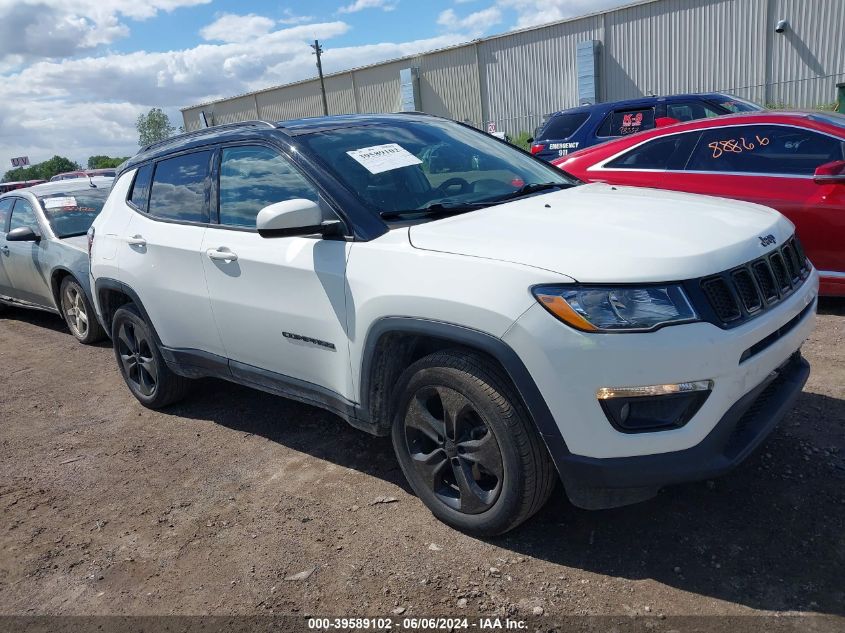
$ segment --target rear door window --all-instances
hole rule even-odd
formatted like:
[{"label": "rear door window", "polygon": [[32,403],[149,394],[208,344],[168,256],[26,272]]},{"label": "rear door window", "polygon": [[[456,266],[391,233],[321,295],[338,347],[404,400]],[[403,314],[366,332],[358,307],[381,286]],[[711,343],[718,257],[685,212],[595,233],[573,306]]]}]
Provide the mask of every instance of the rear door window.
[{"label": "rear door window", "polygon": [[597,136],[602,137],[616,137],[623,136],[650,129],[655,128],[655,112],[653,107],[648,108],[619,110],[612,111],[605,119],[597,132]]},{"label": "rear door window", "polygon": [[209,208],[208,199],[211,151],[202,151],[159,161],[156,165],[150,193],[149,212],[159,218],[191,222],[209,222]]},{"label": "rear door window", "polygon": [[570,137],[582,126],[589,116],[587,111],[582,113],[567,113],[555,115],[549,120],[541,134],[541,139],[565,139]]},{"label": "rear door window", "polygon": [[705,130],[686,168],[691,171],[705,171],[805,176],[811,176],[819,165],[843,159],[842,142],[838,139],[803,128],[792,126],[760,125],[746,125]]},{"label": "rear door window", "polygon": [[682,122],[719,116],[722,114],[715,109],[702,102],[681,102],[679,103],[670,103],[666,104],[666,116],[672,118],[676,119]]},{"label": "rear door window", "polygon": [[629,151],[606,164],[606,168],[646,170],[683,170],[686,163],[701,133],[696,131],[691,133],[675,134],[651,140]]}]

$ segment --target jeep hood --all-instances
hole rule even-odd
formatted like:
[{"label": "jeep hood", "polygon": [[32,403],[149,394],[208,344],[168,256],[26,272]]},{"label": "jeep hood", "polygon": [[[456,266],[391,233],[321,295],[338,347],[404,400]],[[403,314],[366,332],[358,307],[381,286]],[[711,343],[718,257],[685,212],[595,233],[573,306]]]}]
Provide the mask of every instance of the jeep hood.
[{"label": "jeep hood", "polygon": [[415,248],[511,262],[560,273],[580,282],[602,283],[671,281],[694,278],[718,272],[753,259],[776,247],[769,244],[763,246],[761,238],[772,235],[779,246],[794,232],[794,226],[778,212],[756,204],[698,195],[595,183],[528,197],[505,204],[413,226],[409,230],[410,241]]}]

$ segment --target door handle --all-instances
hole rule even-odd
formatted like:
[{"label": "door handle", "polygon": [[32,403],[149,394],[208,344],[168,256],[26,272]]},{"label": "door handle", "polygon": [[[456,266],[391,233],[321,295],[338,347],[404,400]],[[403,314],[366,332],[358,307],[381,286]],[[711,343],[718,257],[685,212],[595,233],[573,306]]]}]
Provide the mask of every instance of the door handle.
[{"label": "door handle", "polygon": [[216,249],[209,249],[205,252],[209,258],[213,260],[231,261],[235,261],[239,258],[237,254],[228,250],[224,250],[221,248]]},{"label": "door handle", "polygon": [[8,246],[7,245],[3,245],[0,249],[4,255],[9,255],[10,250]]},{"label": "door handle", "polygon": [[147,242],[142,236],[138,235],[133,235],[135,236],[125,238],[126,243],[131,246],[146,246]]}]

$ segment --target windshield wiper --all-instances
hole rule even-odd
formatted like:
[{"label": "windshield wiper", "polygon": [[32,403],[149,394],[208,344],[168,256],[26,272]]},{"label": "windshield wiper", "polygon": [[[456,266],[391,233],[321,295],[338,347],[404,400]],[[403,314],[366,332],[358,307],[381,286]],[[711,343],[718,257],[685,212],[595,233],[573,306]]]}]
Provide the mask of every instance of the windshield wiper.
[{"label": "windshield wiper", "polygon": [[544,183],[538,183],[526,184],[516,190],[494,199],[497,201],[504,201],[547,190],[561,188],[569,188],[575,185],[571,183],[563,182],[548,182]]},{"label": "windshield wiper", "polygon": [[386,211],[381,211],[379,216],[385,219],[392,219],[415,214],[421,214],[427,217],[441,217],[460,213],[490,206],[494,206],[498,202],[492,202],[487,201],[480,202],[445,204],[441,202],[433,203],[421,208],[413,209]]},{"label": "windshield wiper", "polygon": [[414,214],[422,214],[428,217],[433,216],[440,217],[498,205],[510,200],[549,189],[566,188],[574,186],[572,183],[560,182],[526,184],[514,191],[508,193],[501,196],[474,202],[459,203],[437,202],[421,208],[414,209],[387,211],[381,211],[380,216],[385,219],[391,219]]}]

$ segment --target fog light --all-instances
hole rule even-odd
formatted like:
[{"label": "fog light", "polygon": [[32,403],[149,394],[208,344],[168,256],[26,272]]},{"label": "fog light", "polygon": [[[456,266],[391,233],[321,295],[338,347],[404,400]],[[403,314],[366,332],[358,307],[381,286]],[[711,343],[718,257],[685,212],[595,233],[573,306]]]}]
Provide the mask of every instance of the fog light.
[{"label": "fog light", "polygon": [[682,427],[693,417],[710,395],[714,382],[708,380],[681,383],[635,387],[600,388],[596,395],[607,418],[616,429],[627,433],[663,430]]}]

